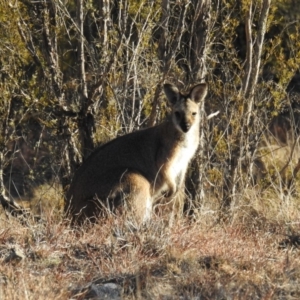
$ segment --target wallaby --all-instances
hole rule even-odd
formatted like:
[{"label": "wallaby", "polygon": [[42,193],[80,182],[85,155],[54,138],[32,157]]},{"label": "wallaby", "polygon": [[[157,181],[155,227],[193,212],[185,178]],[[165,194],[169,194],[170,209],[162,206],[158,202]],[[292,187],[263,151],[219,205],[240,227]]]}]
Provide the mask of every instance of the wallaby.
[{"label": "wallaby", "polygon": [[96,217],[100,210],[102,205],[106,203],[113,207],[126,203],[138,220],[142,222],[147,221],[150,217],[153,203],[163,198],[172,198],[183,186],[188,165],[197,150],[199,142],[200,118],[199,107],[207,93],[207,83],[202,83],[193,87],[188,94],[182,94],[173,84],[164,84],[163,89],[172,108],[172,113],[164,122],[159,125],[127,134],[116,138],[101,146],[92,153],[77,171],[71,184],[67,195],[66,210],[71,213],[72,219],[76,221]]}]

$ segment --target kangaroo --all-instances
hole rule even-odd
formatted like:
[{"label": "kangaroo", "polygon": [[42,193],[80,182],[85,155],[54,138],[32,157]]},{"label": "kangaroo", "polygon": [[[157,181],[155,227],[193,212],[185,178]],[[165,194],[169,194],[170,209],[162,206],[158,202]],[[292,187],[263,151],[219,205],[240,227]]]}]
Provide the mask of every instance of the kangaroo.
[{"label": "kangaroo", "polygon": [[102,204],[108,203],[110,207],[116,207],[122,203],[126,203],[140,222],[148,221],[151,216],[152,205],[157,201],[164,198],[172,199],[183,186],[188,165],[197,150],[199,142],[200,118],[199,107],[207,93],[207,83],[202,83],[193,87],[188,94],[182,94],[173,84],[164,84],[163,89],[172,109],[170,116],[162,123],[156,126],[136,131],[117,138],[101,146],[93,152],[76,172],[67,194],[66,210],[70,213],[73,220],[82,220],[97,217]]}]

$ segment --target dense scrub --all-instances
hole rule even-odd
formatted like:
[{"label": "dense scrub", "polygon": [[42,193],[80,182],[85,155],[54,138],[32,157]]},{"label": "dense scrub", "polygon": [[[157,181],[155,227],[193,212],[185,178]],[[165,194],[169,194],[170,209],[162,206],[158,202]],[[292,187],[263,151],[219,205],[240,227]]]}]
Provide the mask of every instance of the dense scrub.
[{"label": "dense scrub", "polygon": [[[3,268],[0,275],[0,298],[56,299],[85,298],[91,290],[87,285],[93,281],[96,287],[106,281],[116,283],[125,298],[141,298],[188,299],[199,296],[208,299],[262,299],[299,299],[299,261],[297,257],[299,222],[299,92],[300,35],[299,24],[300,9],[297,1],[268,0],[212,1],[183,0],[95,1],[12,1],[0,0],[0,181],[1,203],[7,213],[18,206],[30,208],[32,214],[24,220],[3,213],[1,217],[0,252]],[[209,94],[202,110],[201,139],[198,153],[189,170],[185,191],[184,210],[175,216],[169,209],[156,209],[157,214],[147,228],[142,228],[129,218],[110,216],[92,227],[87,225],[78,230],[69,226],[62,213],[64,197],[74,172],[95,147],[117,136],[161,122],[169,110],[162,100],[162,84],[168,80],[186,91],[195,83],[206,81],[209,85]]]},{"label": "dense scrub", "polygon": [[[189,173],[187,181],[187,205],[190,198],[199,206],[207,193],[214,193],[220,202],[220,207],[228,208],[242,190],[250,185],[257,184],[264,188],[271,185],[273,181],[285,181],[285,188],[295,187],[294,178],[297,174],[296,137],[298,130],[298,119],[299,35],[297,23],[299,12],[292,1],[226,1],[216,2],[208,0],[201,4],[196,1],[132,1],[116,2],[70,1],[66,3],[51,1],[30,2],[26,1],[1,2],[1,85],[1,144],[0,184],[3,201],[31,201],[38,186],[55,182],[61,184],[65,193],[76,169],[95,147],[119,135],[160,122],[167,112],[162,96],[162,83],[166,81],[172,82],[184,89],[200,81],[206,80],[210,87],[209,96],[202,110],[201,140],[198,154]],[[268,163],[272,147],[279,144],[287,149],[286,159],[281,162],[271,160],[272,166]],[[206,116],[217,112],[216,116],[208,120]],[[271,136],[278,138],[270,144]]]}]

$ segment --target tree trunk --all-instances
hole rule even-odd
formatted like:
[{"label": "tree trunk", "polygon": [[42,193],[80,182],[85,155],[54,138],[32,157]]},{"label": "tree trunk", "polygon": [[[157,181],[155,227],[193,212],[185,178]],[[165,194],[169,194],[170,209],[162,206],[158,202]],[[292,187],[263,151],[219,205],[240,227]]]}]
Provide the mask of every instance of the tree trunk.
[{"label": "tree trunk", "polygon": [[[193,20],[191,24],[190,46],[189,59],[190,63],[189,67],[190,71],[188,74],[188,83],[193,84],[203,81],[207,73],[206,64],[206,54],[208,50],[207,42],[208,40],[208,34],[211,20],[210,19],[210,14],[211,0],[199,1],[192,1],[195,11]],[[206,158],[206,149],[205,132],[206,122],[205,103],[203,102],[200,108],[201,119],[200,130],[200,141],[197,154],[191,165],[191,175],[187,180],[187,187],[192,198],[197,204],[201,203],[205,195],[203,186],[204,182],[204,178]]]},{"label": "tree trunk", "polygon": [[[245,28],[247,48],[245,70],[242,87],[240,93],[243,103],[243,115],[241,118],[241,122],[239,140],[239,145],[233,154],[232,157],[231,171],[226,182],[226,188],[224,188],[224,207],[228,208],[233,205],[239,199],[235,198],[239,195],[241,188],[246,188],[249,184],[253,182],[253,168],[255,161],[255,155],[258,148],[258,143],[263,130],[259,130],[258,123],[256,120],[258,114],[254,110],[254,105],[255,99],[254,92],[257,86],[258,79],[261,68],[261,62],[262,52],[267,21],[271,0],[263,0],[257,29],[257,35],[254,43],[251,30],[252,22],[252,12],[253,8],[252,1],[250,2],[249,9],[246,15]],[[247,169],[247,181],[243,175],[243,169]]]},{"label": "tree trunk", "polygon": [[86,70],[85,47],[84,24],[84,13],[83,0],[77,0],[77,14],[78,38],[78,42],[79,70],[79,74],[78,78],[80,79],[79,95],[81,108],[77,118],[77,123],[79,132],[79,136],[82,154],[82,161],[91,153],[94,148],[93,136],[94,128],[94,115],[90,112],[91,108],[91,101],[89,100],[87,87]]}]

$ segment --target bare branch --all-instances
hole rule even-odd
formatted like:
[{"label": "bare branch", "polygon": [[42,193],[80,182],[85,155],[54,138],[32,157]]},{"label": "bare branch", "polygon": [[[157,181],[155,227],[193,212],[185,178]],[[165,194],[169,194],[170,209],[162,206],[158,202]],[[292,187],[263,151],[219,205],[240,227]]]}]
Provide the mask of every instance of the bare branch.
[{"label": "bare branch", "polygon": [[263,0],[261,13],[260,16],[258,26],[258,30],[257,37],[255,45],[255,56],[253,68],[251,76],[251,82],[249,88],[249,90],[247,94],[251,97],[253,96],[255,87],[257,83],[260,69],[261,62],[261,58],[263,46],[265,34],[266,33],[267,21],[271,0]]},{"label": "bare branch", "polygon": [[83,29],[84,25],[83,10],[83,0],[77,0],[77,19],[79,31],[78,47],[79,49],[80,70],[80,75],[79,77],[81,81],[82,99],[83,104],[82,102],[83,108],[86,104],[86,100],[88,97],[85,66],[85,60],[84,47],[85,41]]},{"label": "bare branch", "polygon": [[246,16],[245,28],[246,36],[247,53],[246,56],[245,75],[243,85],[243,93],[247,98],[248,91],[249,81],[251,77],[252,67],[253,48],[252,33],[251,25],[252,23],[252,2],[251,0],[249,9]]}]

